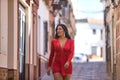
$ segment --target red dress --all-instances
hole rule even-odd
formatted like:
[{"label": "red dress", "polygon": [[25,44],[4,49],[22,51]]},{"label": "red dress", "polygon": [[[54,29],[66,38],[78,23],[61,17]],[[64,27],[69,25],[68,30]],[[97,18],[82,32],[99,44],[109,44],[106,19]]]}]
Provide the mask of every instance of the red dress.
[{"label": "red dress", "polygon": [[[51,67],[52,67],[53,74],[54,73],[59,72],[60,73],[64,76],[68,74],[72,74],[72,65],[71,61],[73,57],[74,49],[74,40],[70,39],[66,39],[68,40],[65,42],[63,49],[60,45],[60,43],[58,39],[53,39],[51,42],[51,50],[49,58],[48,66]],[[64,64],[68,61],[70,63],[69,67],[66,69],[64,69]]]}]

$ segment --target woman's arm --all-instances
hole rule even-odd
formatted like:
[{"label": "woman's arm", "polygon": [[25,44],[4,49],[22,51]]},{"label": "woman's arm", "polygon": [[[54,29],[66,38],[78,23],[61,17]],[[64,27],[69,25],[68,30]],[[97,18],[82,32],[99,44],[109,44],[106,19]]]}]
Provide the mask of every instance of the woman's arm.
[{"label": "woman's arm", "polygon": [[74,53],[74,40],[71,40],[70,43],[70,53],[68,57],[68,59],[64,66],[65,70],[66,69],[68,68],[71,61],[73,57]]},{"label": "woman's arm", "polygon": [[53,59],[54,53],[54,44],[53,46],[54,40],[52,40],[51,43],[51,49],[49,58],[48,67],[51,67]]},{"label": "woman's arm", "polygon": [[74,40],[71,40],[70,43],[70,54],[67,61],[70,62],[71,62],[72,59],[74,54]]}]

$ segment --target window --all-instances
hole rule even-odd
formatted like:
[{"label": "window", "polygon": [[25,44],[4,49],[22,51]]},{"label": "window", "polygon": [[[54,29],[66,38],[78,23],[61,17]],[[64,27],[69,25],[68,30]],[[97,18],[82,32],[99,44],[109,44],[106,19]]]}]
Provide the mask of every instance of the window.
[{"label": "window", "polygon": [[92,54],[96,54],[97,52],[97,47],[96,46],[92,46]]},{"label": "window", "polygon": [[96,32],[96,29],[93,29],[93,33],[95,36]]},{"label": "window", "polygon": [[44,41],[45,41],[44,45],[44,49],[45,55],[48,51],[48,24],[46,20],[44,23]]},{"label": "window", "polygon": [[25,8],[21,5],[19,5],[19,32],[20,30],[19,36],[19,40],[20,38],[19,43],[19,75],[20,73],[19,78],[21,80],[25,80],[25,70],[24,65],[25,67],[25,40],[26,32],[26,28],[25,24],[26,26],[25,15]]}]

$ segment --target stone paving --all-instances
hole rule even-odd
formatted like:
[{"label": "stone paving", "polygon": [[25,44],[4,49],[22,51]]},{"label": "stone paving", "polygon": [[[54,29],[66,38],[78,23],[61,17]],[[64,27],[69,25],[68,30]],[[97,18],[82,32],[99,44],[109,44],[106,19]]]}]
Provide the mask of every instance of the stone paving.
[{"label": "stone paving", "polygon": [[50,76],[47,75],[47,74],[42,77],[43,78],[39,80],[55,80],[53,78],[52,71]]},{"label": "stone paving", "polygon": [[111,80],[109,76],[107,75],[106,70],[106,64],[103,62],[91,62],[89,63],[73,63],[73,72],[72,79],[70,80]]},{"label": "stone paving", "polygon": [[[106,70],[106,64],[103,62],[91,62],[87,63],[73,63],[73,73],[71,79],[72,80],[113,80],[107,75]],[[45,75],[46,76],[43,76],[41,80],[54,80],[53,77],[53,75],[49,76]]]}]

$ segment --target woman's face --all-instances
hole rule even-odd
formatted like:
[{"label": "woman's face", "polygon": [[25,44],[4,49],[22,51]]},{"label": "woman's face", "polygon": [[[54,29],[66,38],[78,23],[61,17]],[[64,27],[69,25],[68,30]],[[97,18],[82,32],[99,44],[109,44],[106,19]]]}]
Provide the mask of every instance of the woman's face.
[{"label": "woman's face", "polygon": [[64,31],[62,27],[63,26],[58,26],[57,29],[57,34],[59,37],[64,36]]}]

